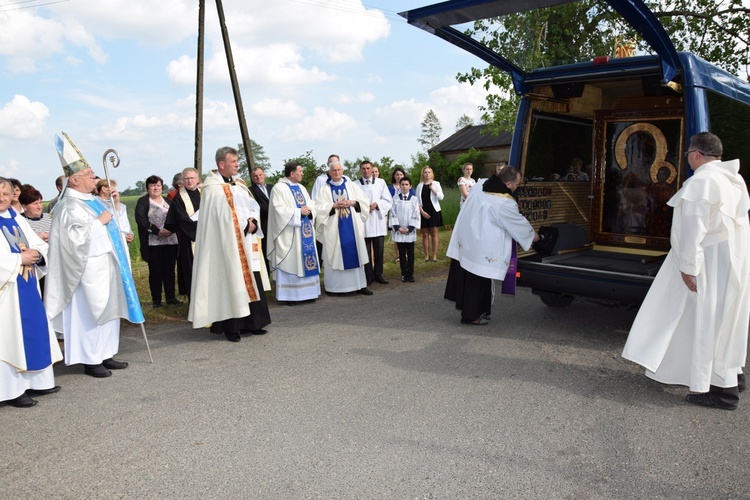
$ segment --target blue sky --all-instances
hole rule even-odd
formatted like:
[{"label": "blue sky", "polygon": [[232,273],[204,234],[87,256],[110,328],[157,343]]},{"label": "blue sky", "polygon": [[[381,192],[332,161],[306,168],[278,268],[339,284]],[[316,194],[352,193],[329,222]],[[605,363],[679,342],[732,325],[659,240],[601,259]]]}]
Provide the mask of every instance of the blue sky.
[{"label": "blue sky", "polygon": [[[103,151],[114,147],[121,154],[121,167],[109,173],[123,189],[155,173],[169,183],[173,174],[194,163],[195,74],[198,4],[196,0],[26,0],[0,0],[0,173],[35,185],[48,198],[54,195],[54,179],[62,172],[54,147],[54,135],[65,130],[101,176]],[[407,1],[365,0],[223,0],[250,136],[264,147],[274,170],[282,168],[282,161],[311,151],[321,164],[334,151],[346,159],[389,156],[406,165],[419,148],[420,123],[429,109],[434,110],[443,125],[443,139],[453,133],[457,119],[465,113],[477,121],[485,90],[456,82],[455,75],[483,62],[453,46],[408,24],[395,13],[433,3],[429,0]],[[207,0],[203,170],[212,168],[216,148],[241,142],[214,2]]]}]

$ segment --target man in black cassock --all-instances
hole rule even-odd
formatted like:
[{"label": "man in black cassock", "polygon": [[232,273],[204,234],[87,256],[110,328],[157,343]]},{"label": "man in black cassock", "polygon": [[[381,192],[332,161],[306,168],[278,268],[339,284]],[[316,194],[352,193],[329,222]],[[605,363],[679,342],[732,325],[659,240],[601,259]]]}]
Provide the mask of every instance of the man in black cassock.
[{"label": "man in black cassock", "polygon": [[[264,235],[267,235],[268,214],[269,200],[273,185],[265,182],[266,177],[264,170],[260,167],[255,167],[251,173],[251,184],[249,188],[253,196],[260,206],[260,219],[261,229]],[[266,264],[266,268],[269,269],[269,264],[267,256],[267,246],[265,240],[262,245],[262,253]]]},{"label": "man in black cassock", "polygon": [[172,202],[165,223],[165,229],[177,233],[179,246],[178,256],[180,274],[178,278],[185,286],[189,299],[191,287],[193,260],[193,247],[196,237],[197,219],[200,206],[200,191],[198,187],[200,180],[198,172],[195,168],[189,167],[182,171],[183,186],[179,189]]}]

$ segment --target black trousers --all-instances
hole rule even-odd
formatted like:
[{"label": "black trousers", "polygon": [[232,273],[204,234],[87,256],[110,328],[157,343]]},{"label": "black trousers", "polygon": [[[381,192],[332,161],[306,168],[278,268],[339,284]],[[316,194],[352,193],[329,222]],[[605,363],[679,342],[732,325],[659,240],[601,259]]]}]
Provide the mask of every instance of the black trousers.
[{"label": "black trousers", "polygon": [[397,245],[399,256],[401,273],[405,278],[413,277],[414,269],[414,250],[415,242],[398,242]]},{"label": "black trousers", "polygon": [[164,296],[167,301],[175,298],[175,270],[178,245],[155,245],[149,247],[148,259],[149,277],[149,285],[153,303],[162,303],[162,287],[164,292]]},{"label": "black trousers", "polygon": [[365,242],[368,253],[369,261],[365,266],[365,273],[368,284],[375,280],[378,277],[382,276],[383,272],[384,236],[377,236],[379,237],[365,238]]}]

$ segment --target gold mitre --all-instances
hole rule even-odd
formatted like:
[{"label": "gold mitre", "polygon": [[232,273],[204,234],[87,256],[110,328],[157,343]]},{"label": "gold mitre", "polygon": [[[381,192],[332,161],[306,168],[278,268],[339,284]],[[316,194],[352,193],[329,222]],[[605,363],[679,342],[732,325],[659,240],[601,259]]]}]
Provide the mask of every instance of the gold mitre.
[{"label": "gold mitre", "polygon": [[55,136],[55,143],[65,176],[67,177],[91,167],[82,154],[65,132],[61,132],[63,137]]}]

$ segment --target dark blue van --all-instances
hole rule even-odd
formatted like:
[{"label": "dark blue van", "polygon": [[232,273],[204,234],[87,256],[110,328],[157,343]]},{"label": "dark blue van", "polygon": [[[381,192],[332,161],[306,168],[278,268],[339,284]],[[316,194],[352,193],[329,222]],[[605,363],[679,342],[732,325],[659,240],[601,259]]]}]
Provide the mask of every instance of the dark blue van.
[{"label": "dark blue van", "polygon": [[682,153],[691,134],[709,130],[723,139],[725,159],[739,158],[746,183],[750,173],[750,84],[692,54],[677,52],[660,22],[641,0],[605,0],[613,14],[635,29],[642,39],[638,52],[627,58],[632,49],[618,52],[621,57],[604,54],[597,58],[541,68],[524,68],[500,54],[502,48],[489,47],[465,34],[475,21],[573,3],[577,0],[454,0],[400,13],[410,23],[476,55],[482,60],[511,74],[515,92],[522,97],[515,124],[509,163],[522,171],[526,182],[518,189],[519,209],[545,237],[532,253],[520,256],[518,264],[517,285],[531,288],[549,306],[566,306],[577,296],[610,304],[634,306],[640,305],[668,250],[672,214],[667,202],[691,172]]}]

